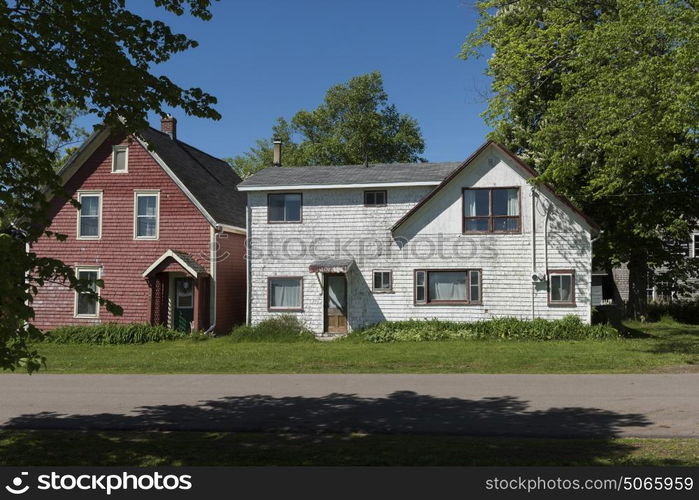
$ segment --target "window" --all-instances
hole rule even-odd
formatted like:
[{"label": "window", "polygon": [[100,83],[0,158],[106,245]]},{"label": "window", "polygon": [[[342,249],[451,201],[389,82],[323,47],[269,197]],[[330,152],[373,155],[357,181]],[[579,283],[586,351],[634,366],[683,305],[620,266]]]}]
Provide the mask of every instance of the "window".
[{"label": "window", "polygon": [[[99,307],[97,298],[87,293],[80,293],[76,292],[75,305],[75,317],[97,317],[98,315]],[[82,280],[86,280],[90,282],[90,287],[94,292],[98,292],[98,288],[96,282],[99,278],[99,268],[78,268],[76,271],[76,276]]]},{"label": "window", "polygon": [[574,289],[575,285],[575,275],[574,271],[549,271],[549,305],[575,305],[575,293]]},{"label": "window", "polygon": [[695,258],[699,258],[699,233],[695,233],[694,235],[693,233],[693,257]]},{"label": "window", "polygon": [[158,239],[159,223],[159,192],[135,192],[135,210],[134,233],[135,239]]},{"label": "window", "polygon": [[303,279],[300,277],[275,277],[269,278],[268,287],[268,309],[280,311],[298,311],[302,310],[302,303]]},{"label": "window", "polygon": [[365,206],[385,206],[387,203],[387,190],[380,190],[378,191],[364,191],[364,202]]},{"label": "window", "polygon": [[101,218],[102,192],[82,192],[78,194],[78,200],[81,206],[78,212],[78,239],[99,239],[101,235]]},{"label": "window", "polygon": [[114,146],[112,151],[112,173],[124,173],[128,172],[128,146]]},{"label": "window", "polygon": [[415,304],[478,304],[481,300],[481,272],[477,270],[416,270],[415,275]]},{"label": "window", "polygon": [[299,193],[290,193],[285,194],[268,194],[268,222],[275,223],[286,223],[301,222],[302,202],[302,195]]},{"label": "window", "polygon": [[392,292],[392,272],[389,270],[373,270],[373,281],[372,288],[373,292],[378,293]]},{"label": "window", "polygon": [[493,232],[497,233],[520,232],[520,213],[519,188],[489,188],[485,189],[477,188],[464,188],[463,193],[463,207],[464,211],[463,228],[463,233],[480,233]]}]

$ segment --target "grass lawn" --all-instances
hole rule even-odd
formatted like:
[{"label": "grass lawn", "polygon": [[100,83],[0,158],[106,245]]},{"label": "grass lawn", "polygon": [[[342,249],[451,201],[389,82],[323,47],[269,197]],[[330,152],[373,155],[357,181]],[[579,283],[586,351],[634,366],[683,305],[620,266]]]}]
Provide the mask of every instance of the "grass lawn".
[{"label": "grass lawn", "polygon": [[313,342],[287,343],[265,342],[234,342],[225,337],[202,341],[183,340],[135,345],[42,344],[37,347],[48,359],[48,372],[53,373],[643,373],[699,371],[699,325],[687,325],[669,321],[654,323],[626,323],[635,335],[631,338],[612,340],[558,341],[518,341],[464,340],[433,342],[402,342],[381,344],[344,342]]},{"label": "grass lawn", "polygon": [[45,431],[20,431],[0,430],[0,466],[34,466],[69,465],[96,466],[119,465],[142,466],[219,465],[486,465],[497,466],[542,465],[667,465],[699,466],[699,440],[685,439],[525,439],[473,438],[460,436],[324,434],[314,435],[297,435],[253,433]]}]

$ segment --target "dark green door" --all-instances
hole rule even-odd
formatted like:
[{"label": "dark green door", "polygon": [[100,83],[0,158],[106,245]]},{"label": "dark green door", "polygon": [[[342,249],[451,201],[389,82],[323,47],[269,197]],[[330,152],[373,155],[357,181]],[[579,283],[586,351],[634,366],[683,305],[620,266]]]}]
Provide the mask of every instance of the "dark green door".
[{"label": "dark green door", "polygon": [[193,282],[193,278],[175,278],[175,303],[174,328],[179,331],[190,332],[193,319],[193,310],[194,301]]}]

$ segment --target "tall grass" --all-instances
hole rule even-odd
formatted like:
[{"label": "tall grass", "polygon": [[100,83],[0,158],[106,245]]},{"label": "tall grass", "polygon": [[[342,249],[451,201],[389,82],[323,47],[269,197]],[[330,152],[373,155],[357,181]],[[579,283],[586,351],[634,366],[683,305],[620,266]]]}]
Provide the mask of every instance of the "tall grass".
[{"label": "tall grass", "polygon": [[235,328],[231,333],[230,339],[235,342],[315,342],[315,335],[302,324],[295,315],[282,315],[281,316],[265,320],[255,325],[245,325]]},{"label": "tall grass", "polygon": [[59,344],[140,344],[152,342],[158,342],[188,338],[199,337],[201,334],[190,334],[169,329],[163,326],[156,326],[138,323],[126,324],[105,323],[97,325],[66,326],[55,329],[47,333],[44,341]]},{"label": "tall grass", "polygon": [[411,342],[432,341],[498,339],[496,340],[534,340],[539,341],[564,340],[611,339],[622,337],[620,333],[610,325],[590,325],[582,323],[579,317],[571,315],[559,320],[547,320],[543,319],[525,320],[514,318],[499,318],[470,323],[462,323],[437,320],[414,320],[390,322],[386,321],[349,335],[345,341],[381,343],[407,341]]}]

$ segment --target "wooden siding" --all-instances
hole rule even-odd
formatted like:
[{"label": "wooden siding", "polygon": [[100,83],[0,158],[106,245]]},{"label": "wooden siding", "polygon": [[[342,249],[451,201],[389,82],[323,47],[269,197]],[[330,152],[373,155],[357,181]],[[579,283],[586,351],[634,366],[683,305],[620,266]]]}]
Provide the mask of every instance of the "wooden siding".
[{"label": "wooden siding", "polygon": [[245,323],[246,317],[246,272],[245,249],[245,235],[223,232],[217,238],[218,246],[216,254],[218,259],[216,265],[216,318],[215,333],[220,334],[228,334],[234,325]]},{"label": "wooden siding", "polygon": [[[548,269],[574,269],[576,274],[575,306],[549,307],[546,281],[532,285],[531,187],[526,181],[526,175],[507,164],[504,158],[492,150],[486,150],[476,162],[427,203],[393,235],[389,228],[431,190],[425,187],[388,188],[388,206],[380,208],[364,206],[363,189],[308,190],[304,192],[303,223],[290,226],[267,224],[267,198],[264,192],[249,192],[251,216],[251,320],[254,324],[277,313],[267,311],[267,279],[272,276],[304,275],[304,311],[296,314],[314,331],[321,332],[323,328],[322,287],[316,276],[308,271],[309,264],[317,259],[354,257],[357,264],[348,274],[348,320],[351,329],[386,320],[442,318],[447,320],[470,321],[504,316],[558,318],[573,313],[588,323],[590,318],[591,237],[589,231],[571,209],[552,197],[543,194],[536,200],[536,271],[545,274],[544,217],[547,207],[552,207],[548,224]],[[462,216],[461,190],[465,187],[492,187],[520,185],[522,232],[514,234],[461,234]],[[482,303],[478,305],[435,305],[427,307],[413,305],[413,270],[430,268],[482,269]],[[371,291],[373,269],[392,270],[393,292],[376,294]]]},{"label": "wooden siding", "polygon": [[[100,293],[125,308],[123,316],[114,317],[101,307],[98,319],[73,318],[74,292],[58,284],[49,284],[42,288],[34,301],[35,316],[34,323],[42,329],[49,329],[68,324],[86,324],[100,322],[147,322],[150,318],[151,291],[141,274],[168,249],[182,250],[193,256],[205,269],[209,270],[210,242],[210,225],[186,196],[145,150],[136,142],[110,140],[102,144],[66,185],[69,195],[75,196],[77,190],[102,190],[102,232],[100,240],[76,240],[77,211],[67,200],[52,200],[52,223],[49,230],[68,235],[67,241],[62,242],[43,237],[31,249],[40,256],[55,257],[72,266],[100,266],[104,286]],[[134,240],[134,191],[160,189],[159,240]],[[112,147],[116,144],[129,144],[128,173],[112,173]]]}]

